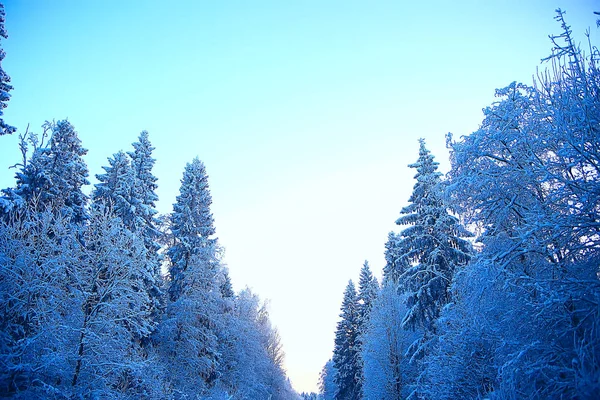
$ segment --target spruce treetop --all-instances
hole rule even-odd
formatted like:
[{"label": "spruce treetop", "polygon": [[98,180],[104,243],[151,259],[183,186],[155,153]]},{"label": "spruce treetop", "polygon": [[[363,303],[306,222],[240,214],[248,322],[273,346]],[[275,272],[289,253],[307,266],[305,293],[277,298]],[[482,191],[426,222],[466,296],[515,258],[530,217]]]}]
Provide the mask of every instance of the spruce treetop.
[{"label": "spruce treetop", "polygon": [[413,192],[409,199],[410,204],[401,210],[401,215],[395,223],[406,227],[398,234],[390,234],[386,248],[386,256],[387,264],[384,270],[387,280],[395,281],[400,285],[400,289],[408,293],[407,304],[409,308],[403,324],[413,327],[420,326],[429,328],[438,315],[442,307],[448,302],[450,297],[449,289],[456,267],[467,264],[471,248],[470,243],[461,238],[472,236],[462,226],[456,217],[450,214],[443,195],[444,183],[441,179],[441,175],[437,170],[438,164],[425,145],[425,141],[421,138],[418,161],[408,166],[417,170]]},{"label": "spruce treetop", "polygon": [[171,300],[176,301],[182,292],[188,267],[195,259],[201,259],[216,268],[216,238],[212,238],[215,233],[212,214],[210,208],[212,201],[208,184],[208,178],[204,164],[196,157],[192,162],[186,165],[181,182],[180,193],[176,199],[171,217],[171,231],[176,243],[167,252],[171,262],[169,271],[171,278],[169,290]]}]

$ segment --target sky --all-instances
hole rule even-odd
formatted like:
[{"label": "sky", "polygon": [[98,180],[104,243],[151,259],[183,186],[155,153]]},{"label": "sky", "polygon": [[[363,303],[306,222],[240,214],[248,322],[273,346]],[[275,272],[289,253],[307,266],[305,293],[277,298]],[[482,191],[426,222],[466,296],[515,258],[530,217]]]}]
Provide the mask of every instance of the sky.
[{"label": "sky", "polygon": [[[482,119],[481,109],[494,102],[494,90],[517,80],[529,84],[552,47],[547,35],[560,33],[554,10],[562,7],[577,39],[584,44],[584,31],[590,26],[592,43],[599,44],[593,11],[600,11],[596,1],[519,0],[495,1],[261,1],[63,1],[26,0],[5,2],[8,37],[0,42],[7,54],[1,66],[11,76],[14,89],[3,119],[19,129],[40,132],[43,121],[67,119],[75,126],[84,145],[92,183],[109,156],[122,149],[128,151],[142,130],[148,130],[155,149],[160,213],[171,212],[185,164],[197,156],[206,164],[212,196],[215,225],[235,289],[248,287],[270,302],[270,316],[282,336],[288,375],[297,391],[316,391],[319,372],[330,356],[344,288],[350,278],[356,282],[363,262],[368,260],[376,276],[381,277],[387,233],[400,230],[394,223],[412,191],[414,171],[406,166],[418,157],[418,139],[423,137],[445,173],[449,168],[444,134],[451,131],[456,138],[475,131]],[[14,186],[14,169],[7,168],[20,160],[16,135],[0,137],[0,188]]]}]

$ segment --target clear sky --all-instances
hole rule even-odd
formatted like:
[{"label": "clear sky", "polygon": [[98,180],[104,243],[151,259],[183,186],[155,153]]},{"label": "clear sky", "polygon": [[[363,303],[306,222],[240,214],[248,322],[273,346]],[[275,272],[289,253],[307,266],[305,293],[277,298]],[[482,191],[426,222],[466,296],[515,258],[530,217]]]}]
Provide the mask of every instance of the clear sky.
[{"label": "clear sky", "polygon": [[[27,124],[38,133],[44,120],[69,118],[89,152],[86,158],[92,177],[106,164],[106,158],[121,149],[129,150],[141,130],[148,130],[155,149],[160,213],[169,212],[177,194],[184,165],[198,155],[209,172],[216,228],[236,290],[249,286],[263,298],[270,299],[272,321],[279,327],[287,357],[287,372],[296,390],[316,390],[319,371],[331,355],[342,295],[349,278],[356,280],[362,263],[368,258],[376,275],[382,275],[384,243],[412,189],[414,171],[406,167],[418,157],[418,138],[423,136],[445,172],[448,167],[444,136],[449,130],[457,136],[475,131],[482,117],[481,109],[493,101],[494,90],[516,80],[528,83],[551,47],[547,34],[560,33],[553,9],[561,6],[580,41],[586,28],[591,26],[593,42],[598,43],[594,12],[600,9],[595,1],[522,0],[514,1],[242,1],[5,1],[9,39],[1,42],[7,54],[3,66],[15,86],[4,119],[24,133]],[[14,185],[14,171],[6,168],[19,161],[17,135],[0,137],[0,188]]]}]

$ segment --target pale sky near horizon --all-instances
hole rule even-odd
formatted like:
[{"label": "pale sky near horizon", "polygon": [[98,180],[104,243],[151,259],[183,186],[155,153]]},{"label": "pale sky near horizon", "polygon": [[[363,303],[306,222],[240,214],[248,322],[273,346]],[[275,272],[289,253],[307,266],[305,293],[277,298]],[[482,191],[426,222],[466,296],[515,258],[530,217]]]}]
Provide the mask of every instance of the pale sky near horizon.
[{"label": "pale sky near horizon", "polygon": [[[384,244],[412,190],[414,171],[406,167],[418,157],[418,138],[423,137],[445,173],[448,166],[444,135],[452,131],[456,137],[476,130],[482,118],[481,109],[494,101],[494,89],[518,80],[530,85],[542,58],[550,54],[551,44],[548,35],[561,33],[553,10],[562,7],[578,41],[589,26],[594,44],[599,34],[592,11],[600,11],[600,5],[591,0],[431,1],[314,1],[62,1],[23,0],[5,2],[8,39],[0,41],[7,54],[1,66],[11,77],[14,88],[4,119],[24,133],[27,126],[38,133],[44,120],[69,118],[89,152],[86,158],[93,184],[107,157],[120,150],[129,150],[141,130],[148,130],[155,149],[160,213],[169,212],[177,194],[184,165],[196,156],[204,161],[209,175],[216,229],[236,290],[248,286],[271,303],[271,319],[282,335],[288,375],[297,391],[316,391],[319,372],[331,354],[343,291],[349,278],[355,280],[366,258],[377,276],[382,274]],[[6,168],[20,160],[16,135],[0,137],[0,189],[14,185],[14,171]]]}]

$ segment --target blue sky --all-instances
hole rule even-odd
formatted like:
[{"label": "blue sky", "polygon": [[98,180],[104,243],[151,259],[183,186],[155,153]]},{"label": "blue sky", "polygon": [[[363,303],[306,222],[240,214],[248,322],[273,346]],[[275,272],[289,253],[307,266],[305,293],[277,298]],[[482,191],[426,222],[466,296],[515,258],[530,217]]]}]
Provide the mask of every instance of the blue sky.
[{"label": "blue sky", "polygon": [[[89,152],[86,158],[93,178],[112,153],[129,148],[141,130],[148,130],[155,149],[161,213],[169,212],[177,194],[184,164],[197,155],[205,162],[209,174],[217,233],[224,248],[235,288],[249,286],[271,302],[271,316],[282,335],[289,375],[297,390],[315,390],[319,371],[331,354],[335,326],[343,291],[349,278],[355,279],[365,258],[379,276],[383,263],[384,243],[412,189],[414,172],[406,166],[418,157],[418,138],[423,136],[445,172],[448,167],[444,133],[467,134],[476,129],[482,117],[481,109],[493,101],[494,89],[516,80],[528,83],[551,47],[547,34],[560,33],[553,9],[563,7],[579,41],[587,27],[591,27],[593,43],[599,43],[593,12],[600,9],[594,1],[431,1],[427,2],[363,1],[56,1],[5,1],[9,39],[1,42],[7,54],[3,66],[15,87],[4,118],[24,133],[27,123],[37,133],[45,119],[70,119]],[[0,187],[12,186],[14,171],[6,168],[19,160],[17,137],[0,137]]]}]

